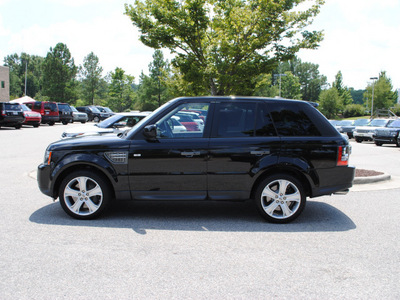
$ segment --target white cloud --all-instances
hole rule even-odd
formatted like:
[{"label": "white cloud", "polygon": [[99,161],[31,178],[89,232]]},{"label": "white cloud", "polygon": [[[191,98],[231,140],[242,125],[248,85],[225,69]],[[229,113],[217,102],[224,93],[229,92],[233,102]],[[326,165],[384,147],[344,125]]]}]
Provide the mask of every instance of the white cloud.
[{"label": "white cloud", "polygon": [[76,65],[82,64],[85,56],[92,52],[99,57],[100,63],[104,71],[104,76],[108,71],[113,71],[116,67],[120,67],[126,71],[126,73],[134,75],[137,80],[141,71],[147,72],[149,62],[151,61],[154,50],[144,46],[138,39],[138,32],[131,23],[128,17],[122,14],[117,13],[104,18],[96,18],[92,20],[84,22],[80,22],[72,20],[57,23],[47,27],[43,27],[36,25],[31,26],[12,36],[10,40],[11,52],[24,52],[45,57],[50,48],[61,42],[66,44],[75,60]]}]

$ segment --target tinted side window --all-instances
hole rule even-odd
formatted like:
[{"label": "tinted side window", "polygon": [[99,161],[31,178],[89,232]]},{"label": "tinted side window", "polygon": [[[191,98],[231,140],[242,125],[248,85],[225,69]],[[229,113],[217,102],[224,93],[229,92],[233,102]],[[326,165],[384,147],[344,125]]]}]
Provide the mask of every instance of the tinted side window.
[{"label": "tinted side window", "polygon": [[239,102],[223,102],[218,105],[217,111],[218,115],[217,137],[237,137],[254,136],[255,121],[256,103]]},{"label": "tinted side window", "polygon": [[312,121],[307,115],[305,111],[305,106],[303,107],[292,102],[286,103],[279,103],[268,105],[271,110],[271,116],[273,120],[279,136],[321,136],[320,132]]},{"label": "tinted side window", "polygon": [[42,102],[35,102],[33,107],[35,108],[33,109],[40,110],[41,108]]},{"label": "tinted side window", "polygon": [[257,110],[256,119],[256,136],[277,136],[276,131],[269,113],[268,112],[265,104],[260,103],[258,106]]}]

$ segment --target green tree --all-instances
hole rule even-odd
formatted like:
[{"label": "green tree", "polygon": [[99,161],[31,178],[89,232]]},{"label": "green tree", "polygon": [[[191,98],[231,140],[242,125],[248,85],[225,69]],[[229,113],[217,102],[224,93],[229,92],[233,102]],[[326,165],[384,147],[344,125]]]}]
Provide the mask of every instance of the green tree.
[{"label": "green tree", "polygon": [[99,90],[101,85],[101,77],[103,69],[99,63],[99,58],[92,52],[85,57],[83,62],[83,66],[80,66],[79,71],[81,77],[82,87],[82,96],[86,103],[94,105],[94,101],[96,94]]},{"label": "green tree", "polygon": [[335,77],[335,80],[332,85],[334,87],[338,90],[339,94],[341,97],[343,101],[344,106],[348,105],[353,103],[353,99],[350,91],[343,83],[343,76],[340,70]]},{"label": "green tree", "polygon": [[41,66],[43,62],[43,57],[33,55],[29,55],[25,53],[21,53],[21,56],[15,53],[4,58],[5,66],[8,66],[10,71],[10,94],[12,98],[17,98],[22,97],[25,93],[25,75],[26,77],[26,94],[31,97],[35,97],[39,93],[41,88],[40,84],[40,80],[42,75],[42,71]]},{"label": "green tree", "polygon": [[374,111],[377,109],[388,109],[395,104],[397,97],[397,92],[393,91],[393,87],[391,81],[391,79],[387,76],[385,71],[383,71],[379,74],[379,78],[376,82],[372,82],[368,85],[364,94],[364,98],[369,108],[371,108],[372,96],[372,90],[374,87],[374,100],[373,105]]},{"label": "green tree", "polygon": [[319,69],[319,65],[307,62],[302,62],[300,58],[295,57],[290,60],[286,62],[282,63],[280,67],[282,72],[290,71],[294,75],[299,78],[299,82],[301,86],[301,99],[309,101],[318,101],[320,92],[323,88],[327,86],[327,80],[326,76],[320,74]]},{"label": "green tree", "polygon": [[350,88],[350,92],[353,99],[353,103],[356,104],[364,104],[363,95],[366,91],[367,90],[354,90],[354,88]]},{"label": "green tree", "polygon": [[305,0],[288,0],[284,1],[260,0],[148,0],[142,1],[136,0],[134,5],[125,5],[125,12],[131,19],[134,25],[138,27],[141,33],[140,40],[146,45],[155,49],[166,48],[177,55],[171,63],[178,68],[183,77],[197,93],[202,94],[210,93],[214,95],[245,94],[253,94],[256,83],[256,78],[261,74],[271,72],[277,65],[279,61],[285,61],[291,58],[302,48],[314,49],[322,39],[322,32],[316,31],[310,32],[305,29],[319,12],[324,0],[314,0],[310,8],[303,11],[295,10]]},{"label": "green tree", "polygon": [[322,113],[329,119],[337,117],[340,112],[342,109],[343,105],[343,101],[338,91],[335,87],[333,87],[327,90],[323,90],[320,95],[319,100],[320,105],[319,108]]},{"label": "green tree", "polygon": [[120,112],[124,111],[133,107],[133,103],[135,95],[133,88],[133,84],[134,78],[133,76],[127,75],[123,69],[117,67],[114,72],[111,72],[111,82],[109,86],[109,96],[108,105],[112,110]]},{"label": "green tree", "polygon": [[164,60],[163,54],[161,50],[156,50],[153,55],[153,61],[149,65],[150,77],[154,80],[158,105],[159,106],[167,101],[166,97],[167,86],[166,88],[165,81],[169,72],[169,64],[167,60]]},{"label": "green tree", "polygon": [[51,48],[43,62],[43,75],[42,82],[43,90],[42,95],[49,97],[51,101],[73,103],[76,99],[76,84],[75,77],[77,73],[77,67],[75,66],[74,61],[68,48],[64,43],[59,43],[53,48]]},{"label": "green tree", "polygon": [[[302,95],[301,92],[301,86],[299,80],[299,78],[293,75],[291,71],[287,71],[283,74],[286,75],[281,77],[281,96],[282,98],[293,99],[297,99],[301,100]],[[276,81],[278,81],[280,76],[276,76]]]}]

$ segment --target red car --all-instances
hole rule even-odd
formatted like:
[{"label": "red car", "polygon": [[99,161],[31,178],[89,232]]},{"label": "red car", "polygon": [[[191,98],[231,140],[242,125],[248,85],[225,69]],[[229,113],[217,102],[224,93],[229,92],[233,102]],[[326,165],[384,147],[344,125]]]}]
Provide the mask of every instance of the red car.
[{"label": "red car", "polygon": [[176,115],[179,120],[178,121],[183,125],[186,127],[187,131],[200,131],[200,129],[198,125],[193,119],[191,116],[183,113],[177,113]]},{"label": "red car", "polygon": [[23,104],[21,104],[22,109],[25,117],[25,121],[24,121],[23,125],[31,125],[36,128],[39,127],[42,117],[41,119],[41,114],[33,111],[25,105]]}]

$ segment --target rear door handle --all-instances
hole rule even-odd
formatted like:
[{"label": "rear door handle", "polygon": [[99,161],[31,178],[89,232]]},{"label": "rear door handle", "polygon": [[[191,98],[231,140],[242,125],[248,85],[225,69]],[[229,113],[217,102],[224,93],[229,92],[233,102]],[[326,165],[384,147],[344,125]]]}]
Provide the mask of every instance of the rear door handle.
[{"label": "rear door handle", "polygon": [[184,156],[188,157],[199,156],[200,154],[200,152],[195,151],[193,152],[181,152],[181,155]]}]

